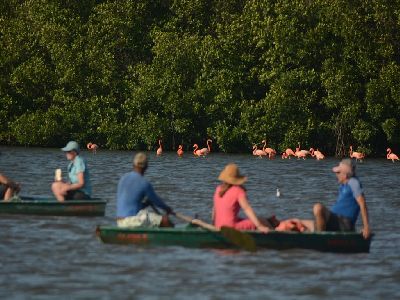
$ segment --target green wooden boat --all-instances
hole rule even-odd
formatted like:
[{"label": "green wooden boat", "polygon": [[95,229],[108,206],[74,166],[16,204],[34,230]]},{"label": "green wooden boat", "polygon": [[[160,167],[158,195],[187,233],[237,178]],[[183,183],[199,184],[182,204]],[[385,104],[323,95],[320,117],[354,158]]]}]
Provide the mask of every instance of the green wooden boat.
[{"label": "green wooden boat", "polygon": [[[106,226],[97,226],[96,230],[96,234],[101,241],[105,243],[120,244],[128,244],[166,246],[176,245],[194,248],[212,248],[223,249],[236,248],[236,246],[227,239],[219,232],[208,231],[201,228],[191,226],[179,228],[136,228],[124,229],[116,227]],[[256,232],[246,231],[255,241],[257,248],[272,249],[288,249],[295,248],[310,249],[327,252],[357,253],[364,252],[369,252],[371,239],[365,240],[360,233],[344,232],[329,232],[309,233],[283,232],[273,231],[267,234]]]},{"label": "green wooden boat", "polygon": [[8,202],[0,201],[0,214],[8,214],[41,215],[64,216],[104,216],[107,201],[99,199],[85,200],[70,200],[63,202],[58,202],[55,198],[30,197],[22,196],[20,201],[14,201]]}]

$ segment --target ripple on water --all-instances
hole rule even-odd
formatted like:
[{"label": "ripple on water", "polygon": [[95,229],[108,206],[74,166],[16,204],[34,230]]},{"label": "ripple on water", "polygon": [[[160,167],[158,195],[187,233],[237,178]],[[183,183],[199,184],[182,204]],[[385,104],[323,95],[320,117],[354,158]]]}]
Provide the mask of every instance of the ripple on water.
[{"label": "ripple on water", "polygon": [[[87,299],[92,298],[108,299],[114,296],[125,299],[188,299],[257,299],[384,299],[400,298],[398,286],[400,279],[400,223],[398,218],[400,165],[389,163],[382,159],[369,159],[357,167],[365,189],[374,237],[369,254],[337,254],[295,249],[286,251],[262,250],[255,253],[174,247],[145,247],[106,245],[98,241],[94,233],[97,224],[114,224],[116,185],[120,176],[131,169],[132,151],[102,151],[94,155],[83,150],[91,171],[94,196],[109,200],[105,218],[6,216],[0,217],[0,251],[1,255],[0,298],[29,298],[52,299],[62,297]],[[337,191],[336,179],[330,169],[339,161],[330,157],[324,161],[306,160],[275,160],[257,159],[250,155],[226,155],[213,153],[207,158],[196,158],[188,154],[179,160],[174,153],[167,153],[159,158],[150,152],[150,167],[146,175],[154,184],[156,190],[177,211],[209,221],[212,207],[212,197],[219,173],[227,162],[236,162],[249,180],[246,185],[250,201],[259,216],[275,214],[281,218],[291,217],[310,218],[313,203],[319,201],[329,206],[334,202]],[[66,161],[60,149],[18,148],[1,147],[0,170],[21,182],[24,194],[49,196],[55,168],[62,167],[65,175]],[[276,188],[281,190],[281,198],[276,197]]]}]

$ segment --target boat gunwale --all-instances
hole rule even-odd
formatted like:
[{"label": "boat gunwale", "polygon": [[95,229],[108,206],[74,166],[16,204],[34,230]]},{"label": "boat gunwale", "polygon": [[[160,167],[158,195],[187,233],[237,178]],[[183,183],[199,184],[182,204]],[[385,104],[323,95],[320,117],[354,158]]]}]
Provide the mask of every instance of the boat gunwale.
[{"label": "boat gunwale", "polygon": [[[130,233],[134,232],[143,233],[163,233],[161,232],[170,233],[174,232],[179,233],[185,232],[188,233],[198,233],[202,232],[207,233],[213,233],[220,234],[219,230],[214,232],[198,227],[184,227],[180,228],[172,227],[156,227],[152,228],[146,227],[124,228],[119,227],[115,226],[103,225],[98,225],[95,227],[100,230],[104,230],[116,232],[125,232]],[[248,230],[242,231],[256,237],[257,236],[286,235],[316,236],[325,236],[362,237],[362,234],[357,232],[344,232],[332,231],[310,232],[281,231],[271,230],[266,234],[261,232],[254,231]],[[372,233],[370,239],[375,235]]]},{"label": "boat gunwale", "polygon": [[36,198],[38,199],[33,199],[25,200],[23,199],[19,201],[0,201],[0,205],[21,205],[19,204],[26,205],[58,205],[56,206],[65,205],[81,205],[94,204],[99,205],[108,203],[108,200],[102,200],[98,198],[91,199],[85,200],[67,200],[62,202],[58,201],[54,198]]}]

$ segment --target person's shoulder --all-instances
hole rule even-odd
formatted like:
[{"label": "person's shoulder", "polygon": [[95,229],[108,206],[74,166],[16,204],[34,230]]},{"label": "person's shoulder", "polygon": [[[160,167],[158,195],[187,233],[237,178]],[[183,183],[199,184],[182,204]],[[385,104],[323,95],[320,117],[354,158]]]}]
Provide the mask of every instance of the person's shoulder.
[{"label": "person's shoulder", "polygon": [[243,186],[239,185],[234,185],[231,187],[232,191],[237,192],[245,192],[245,188]]},{"label": "person's shoulder", "polygon": [[137,178],[141,177],[140,174],[136,173],[138,172],[132,171],[130,171],[125,173],[120,177],[139,177]]},{"label": "person's shoulder", "polygon": [[130,179],[137,181],[139,181],[145,184],[149,184],[148,180],[143,176],[137,172],[135,171],[131,171],[126,173],[120,178],[124,178],[128,177]]},{"label": "person's shoulder", "polygon": [[356,177],[355,176],[351,177],[348,181],[349,186],[350,185],[356,185],[354,184],[359,185],[360,185],[360,180]]},{"label": "person's shoulder", "polygon": [[86,163],[86,161],[81,155],[77,155],[74,160],[76,163]]},{"label": "person's shoulder", "polygon": [[361,189],[362,187],[360,180],[356,177],[351,177],[347,183],[350,187],[354,189],[354,188],[357,189]]}]

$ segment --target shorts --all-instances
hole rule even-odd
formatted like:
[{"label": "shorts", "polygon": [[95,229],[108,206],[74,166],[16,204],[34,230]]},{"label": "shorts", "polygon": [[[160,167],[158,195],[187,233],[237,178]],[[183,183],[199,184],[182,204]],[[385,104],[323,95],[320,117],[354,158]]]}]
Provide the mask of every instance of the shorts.
[{"label": "shorts", "polygon": [[239,220],[236,224],[235,222],[234,228],[238,230],[256,230],[257,228],[251,220],[247,219],[241,219],[243,220]]},{"label": "shorts", "polygon": [[89,200],[92,198],[83,192],[79,190],[69,190],[66,195],[65,198],[65,200]]},{"label": "shorts", "polygon": [[151,212],[146,209],[141,209],[135,216],[131,216],[123,218],[117,219],[117,226],[121,228],[140,227],[159,227],[161,223],[162,217],[162,216],[157,214],[153,212]]},{"label": "shorts", "polygon": [[331,212],[330,213],[328,220],[326,224],[326,231],[355,231],[355,227],[354,225],[349,218],[337,215],[335,213]]}]

